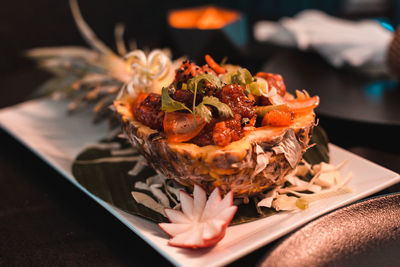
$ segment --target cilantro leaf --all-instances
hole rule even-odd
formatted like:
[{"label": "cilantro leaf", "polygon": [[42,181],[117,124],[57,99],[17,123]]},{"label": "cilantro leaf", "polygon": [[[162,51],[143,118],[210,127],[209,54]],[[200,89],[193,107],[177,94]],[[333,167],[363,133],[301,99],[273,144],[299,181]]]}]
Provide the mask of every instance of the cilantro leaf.
[{"label": "cilantro leaf", "polygon": [[233,113],[229,106],[227,104],[220,102],[221,101],[217,98],[213,96],[205,96],[201,104],[210,105],[216,107],[220,115],[224,116],[225,117],[233,117]]},{"label": "cilantro leaf", "polygon": [[[211,74],[200,74],[189,80],[187,84],[188,89],[193,92],[194,96],[193,99],[193,105],[192,109],[193,109],[192,113],[196,124],[196,118],[195,116],[197,111],[196,106],[196,97],[198,92],[203,93],[204,93],[205,89],[204,85],[204,81],[208,81],[212,85],[218,88],[222,88],[222,83],[220,79],[216,76]],[[206,111],[202,108],[203,112],[205,112]],[[208,116],[204,113],[203,114],[204,116]]]},{"label": "cilantro leaf", "polygon": [[212,115],[211,111],[205,106],[203,102],[196,106],[195,110],[197,115],[198,115],[202,118],[208,123],[211,121]]},{"label": "cilantro leaf", "polygon": [[179,110],[185,110],[183,109],[190,111],[192,114],[192,111],[184,104],[171,98],[168,92],[168,88],[164,87],[162,88],[161,103],[162,103],[161,110],[168,112],[171,112]]},{"label": "cilantro leaf", "polygon": [[222,87],[222,83],[220,79],[216,76],[212,74],[200,74],[189,80],[187,84],[188,89],[192,92],[195,93],[199,92],[200,93],[204,93],[204,81],[207,81],[212,85],[217,88],[221,88]]},{"label": "cilantro leaf", "polygon": [[205,96],[202,102],[196,106],[196,97],[198,92],[200,93],[204,92],[204,82],[207,81],[213,86],[217,88],[221,88],[223,84],[221,80],[217,76],[210,74],[202,74],[194,77],[187,82],[187,89],[194,93],[193,103],[193,107],[194,108],[190,109],[184,104],[171,98],[168,92],[168,88],[162,88],[162,94],[161,98],[162,104],[161,110],[168,112],[171,112],[179,110],[187,110],[193,114],[195,125],[196,123],[196,115],[198,115],[202,118],[208,123],[212,120],[212,114],[210,109],[206,105],[214,106],[218,110],[219,114],[225,117],[233,117],[233,114],[229,106],[219,101],[219,99],[213,96]]}]

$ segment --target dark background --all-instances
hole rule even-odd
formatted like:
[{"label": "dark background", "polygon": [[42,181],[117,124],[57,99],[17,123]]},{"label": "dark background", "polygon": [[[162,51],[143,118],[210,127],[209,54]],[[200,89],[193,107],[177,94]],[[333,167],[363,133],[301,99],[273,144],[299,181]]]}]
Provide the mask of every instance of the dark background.
[{"label": "dark background", "polygon": [[[84,17],[100,38],[110,47],[114,48],[114,25],[120,21],[126,25],[126,40],[132,39],[136,40],[139,48],[171,47],[175,55],[181,55],[174,44],[170,37],[166,21],[166,13],[172,9],[212,4],[242,11],[247,17],[250,41],[252,38],[252,25],[260,19],[276,20],[283,16],[292,16],[302,10],[309,8],[319,9],[334,15],[351,18],[358,18],[383,17],[396,24],[398,20],[399,6],[398,1],[390,0],[379,0],[373,5],[365,4],[361,6],[351,5],[346,0],[327,0],[323,1],[311,0],[294,1],[288,0],[275,1],[257,0],[244,1],[232,0],[209,1],[183,0],[162,1],[148,0],[140,1],[116,0],[112,1],[100,0],[81,0],[79,3]],[[27,87],[34,88],[48,78],[43,72],[36,71],[32,73],[33,63],[23,57],[23,52],[29,48],[45,46],[80,45],[85,45],[73,21],[69,8],[68,1],[64,0],[53,1],[49,0],[15,0],[11,1],[3,1],[0,14],[0,96],[3,100],[1,107],[17,103],[19,99],[7,93],[12,90],[18,90],[22,95],[28,92],[20,89]],[[237,51],[228,51],[223,55],[215,55],[219,57],[227,56],[238,61],[250,55],[237,56]],[[266,57],[269,55],[263,51]]]},{"label": "dark background", "polygon": [[[0,139],[0,266],[88,266],[165,265],[166,261],[160,255],[106,211],[69,183],[60,175],[1,129]],[[367,6],[351,9],[346,1],[313,1],[309,0],[295,1],[288,0],[280,1],[196,1],[190,0],[156,1],[152,0],[136,1],[79,0],[83,16],[101,39],[114,49],[114,27],[117,22],[123,22],[126,27],[125,39],[134,38],[140,48],[171,47],[176,57],[181,55],[170,38],[166,20],[166,12],[171,9],[202,5],[211,3],[240,10],[247,14],[250,43],[235,54],[216,54],[215,58],[230,57],[256,71],[281,50],[254,42],[251,29],[254,22],[263,19],[276,20],[283,16],[291,16],[306,8],[316,8],[338,16],[355,19],[382,17],[396,25],[398,21],[398,1],[380,1],[380,5],[371,8]],[[26,49],[43,46],[85,45],[73,21],[67,1],[41,0],[3,1],[0,12],[0,108],[21,102],[28,98],[35,88],[49,78],[48,74],[35,68],[34,64],[21,55]],[[372,124],[319,115],[321,123],[327,130],[332,142],[400,173],[399,141],[399,126]],[[259,250],[239,260],[235,266],[253,266],[272,245]],[[331,72],[336,73],[319,58],[312,54],[313,63]],[[289,56],[303,67],[304,61],[295,52],[289,51]],[[383,193],[398,191],[392,188]],[[311,82],[313,73],[306,77]]]},{"label": "dark background", "polygon": [[[139,47],[146,47],[155,48],[169,45],[166,22],[166,14],[168,10],[209,4],[214,4],[239,10],[248,15],[250,25],[261,19],[277,19],[282,16],[292,16],[302,9],[309,8],[322,9],[330,13],[340,13],[341,1],[263,1],[259,0],[245,1],[203,1],[187,0],[157,1],[153,0],[139,1],[119,0],[115,1],[97,0],[81,0],[79,3],[84,17],[102,40],[113,48],[113,30],[116,22],[123,22],[126,26],[126,37],[136,39]],[[42,46],[75,45],[85,45],[76,28],[69,10],[68,1],[64,0],[59,1],[43,0],[30,1],[24,0],[6,2],[0,10],[0,35],[2,39],[0,56],[2,60],[0,67],[1,72],[19,69],[27,61],[22,61],[19,57],[22,51],[33,47]]]}]

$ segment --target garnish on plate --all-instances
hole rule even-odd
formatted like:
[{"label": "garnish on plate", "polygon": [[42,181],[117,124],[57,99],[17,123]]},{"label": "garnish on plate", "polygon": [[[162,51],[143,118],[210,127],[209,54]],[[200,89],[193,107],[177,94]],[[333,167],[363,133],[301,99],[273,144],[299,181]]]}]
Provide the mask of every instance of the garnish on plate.
[{"label": "garnish on plate", "polygon": [[[167,222],[164,211],[167,208],[177,210],[181,209],[180,191],[184,190],[189,193],[191,189],[180,185],[174,181],[158,174],[148,165],[147,160],[120,135],[103,140],[97,144],[90,145],[84,149],[74,162],[72,170],[75,177],[80,184],[93,194],[107,202],[129,213],[140,216],[158,223]],[[342,177],[340,169],[343,164],[334,169],[325,163],[329,161],[328,149],[326,136],[322,130],[316,126],[310,144],[314,144],[304,155],[304,159],[291,175],[286,176],[286,180],[282,187],[272,187],[256,195],[249,197],[248,202],[240,198],[234,199],[234,203],[238,208],[236,213],[230,224],[232,225],[249,222],[276,214],[277,210],[301,210],[306,208],[310,203],[333,195],[345,193],[349,190],[346,185],[350,178],[348,175]],[[321,181],[313,178],[321,171],[329,175],[320,176]]]},{"label": "garnish on plate", "polygon": [[217,243],[224,237],[226,229],[233,217],[237,209],[233,204],[233,193],[228,193],[222,201],[218,188],[214,189],[207,200],[206,192],[199,186],[195,184],[192,197],[182,190],[180,193],[180,200],[182,211],[178,211],[173,209],[165,209],[165,213],[172,223],[160,223],[159,225],[168,235],[172,237],[168,243],[169,245],[186,248],[200,248],[213,246]]}]

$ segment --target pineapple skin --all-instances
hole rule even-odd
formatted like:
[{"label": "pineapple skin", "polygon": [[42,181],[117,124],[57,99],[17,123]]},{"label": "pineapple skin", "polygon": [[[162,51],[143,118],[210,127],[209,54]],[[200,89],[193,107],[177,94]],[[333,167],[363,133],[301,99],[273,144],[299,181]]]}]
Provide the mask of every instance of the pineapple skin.
[{"label": "pineapple skin", "polygon": [[[297,116],[289,127],[261,127],[251,132],[241,139],[223,147],[212,145],[202,147],[188,143],[168,143],[162,133],[152,129],[135,120],[130,110],[131,101],[122,99],[119,103],[123,105],[125,109],[117,108],[122,124],[122,129],[132,144],[147,160],[150,166],[154,168],[157,172],[186,186],[193,188],[194,184],[198,184],[209,194],[218,186],[223,196],[231,190],[235,198],[246,198],[260,193],[273,186],[283,184],[285,176],[293,170],[295,166],[290,165],[284,154],[277,154],[271,149],[286,140],[289,131],[293,132],[301,150],[296,161],[296,165],[300,162],[303,154],[306,150],[315,124],[315,113],[311,112]],[[254,171],[257,165],[257,159],[256,146],[261,147],[264,153],[270,153],[269,162],[262,171],[254,176]]]}]

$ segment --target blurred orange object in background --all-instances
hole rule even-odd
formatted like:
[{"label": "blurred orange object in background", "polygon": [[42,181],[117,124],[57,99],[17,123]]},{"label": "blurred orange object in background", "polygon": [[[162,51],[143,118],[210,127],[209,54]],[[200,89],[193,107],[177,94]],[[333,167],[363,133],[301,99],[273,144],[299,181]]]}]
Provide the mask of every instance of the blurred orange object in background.
[{"label": "blurred orange object in background", "polygon": [[237,20],[240,16],[241,13],[230,10],[219,8],[212,6],[203,6],[205,7],[200,7],[181,10],[177,10],[170,12],[168,19],[169,24],[173,27],[178,28],[183,28],[190,29],[188,28],[207,29],[218,29]]}]

